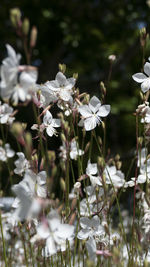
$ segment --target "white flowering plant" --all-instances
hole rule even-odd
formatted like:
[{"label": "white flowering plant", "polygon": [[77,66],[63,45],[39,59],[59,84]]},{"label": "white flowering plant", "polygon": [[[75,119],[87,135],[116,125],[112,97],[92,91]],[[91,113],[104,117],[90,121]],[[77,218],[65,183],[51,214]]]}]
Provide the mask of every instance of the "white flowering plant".
[{"label": "white flowering plant", "polygon": [[[136,122],[136,145],[128,172],[124,173],[122,158],[119,154],[114,155],[113,151],[108,147],[106,137],[107,125],[111,116],[111,106],[107,100],[107,89],[102,81],[100,90],[97,90],[96,95],[90,96],[85,92],[80,93],[78,86],[77,74],[68,75],[65,64],[60,64],[54,80],[38,82],[38,69],[31,65],[31,55],[36,43],[37,29],[32,27],[29,42],[24,43],[25,52],[27,63],[20,65],[21,57],[10,44],[6,44],[7,57],[2,61],[0,71],[0,127],[1,131],[0,150],[0,171],[1,175],[0,188],[0,266],[71,266],[75,267],[94,266],[149,266],[150,262],[150,166],[150,153],[149,149],[150,137],[150,112],[149,101],[150,79],[150,63],[146,62],[143,67],[144,71],[132,75],[133,80],[141,84],[141,101],[134,113]],[[25,112],[32,105],[32,111],[27,111],[29,121],[18,120],[22,108]],[[122,200],[129,194],[131,198],[130,208],[124,206]],[[24,42],[24,29],[20,28],[22,24],[18,22],[20,36]],[[117,60],[115,55],[110,55],[108,60],[113,61]],[[33,122],[32,126],[30,118]]]}]

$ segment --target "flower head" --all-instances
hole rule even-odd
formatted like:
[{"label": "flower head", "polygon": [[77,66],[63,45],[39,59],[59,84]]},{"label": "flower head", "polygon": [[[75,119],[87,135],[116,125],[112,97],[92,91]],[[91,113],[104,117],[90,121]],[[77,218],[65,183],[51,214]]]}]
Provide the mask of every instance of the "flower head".
[{"label": "flower head", "polygon": [[60,127],[60,119],[54,119],[51,113],[47,110],[46,113],[43,118],[43,124],[46,129],[47,134],[51,137],[54,135],[56,135],[56,131],[55,128]]},{"label": "flower head", "polygon": [[99,99],[95,96],[93,96],[90,101],[89,104],[90,105],[83,105],[78,108],[79,111],[82,116],[82,118],[80,122],[79,123],[80,127],[83,124],[86,131],[89,131],[94,129],[101,121],[101,117],[105,117],[109,114],[110,110],[110,105],[101,105],[101,103]]},{"label": "flower head", "polygon": [[136,82],[141,83],[141,89],[143,93],[146,93],[150,88],[150,63],[148,62],[147,61],[144,65],[144,73],[137,73],[132,76],[132,77]]},{"label": "flower head", "polygon": [[49,101],[52,101],[52,99],[61,99],[64,101],[69,101],[73,93],[72,88],[74,87],[75,83],[75,78],[68,78],[68,80],[62,72],[58,72],[56,76],[55,80],[46,82],[43,89],[42,88],[41,92],[43,95],[44,96],[48,95],[49,97]]}]

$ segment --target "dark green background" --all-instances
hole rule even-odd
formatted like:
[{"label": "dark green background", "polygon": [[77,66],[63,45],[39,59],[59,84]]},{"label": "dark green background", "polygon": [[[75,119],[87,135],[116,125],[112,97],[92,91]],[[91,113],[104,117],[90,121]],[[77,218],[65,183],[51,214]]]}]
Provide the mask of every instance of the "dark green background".
[{"label": "dark green background", "polygon": [[[6,55],[5,43],[9,43],[18,51],[23,53],[21,43],[14,30],[9,19],[9,10],[15,7],[19,7],[22,12],[22,18],[29,17],[31,25],[36,25],[38,29],[38,38],[36,47],[34,53],[32,64],[39,65],[39,83],[48,80],[54,79],[58,69],[58,63],[63,63],[67,64],[67,75],[71,76],[73,72],[79,72],[79,78],[77,84],[82,92],[86,91],[92,95],[95,94],[100,97],[99,82],[103,81],[107,83],[107,102],[112,105],[112,111],[108,121],[108,145],[111,149],[111,153],[121,152],[122,157],[126,158],[128,154],[135,146],[135,119],[133,113],[140,100],[139,95],[140,89],[139,85],[132,80],[132,74],[139,72],[142,66],[142,50],[140,46],[139,35],[139,29],[145,26],[149,33],[150,25],[150,9],[146,1],[134,0],[126,0],[122,1],[118,0],[83,0],[85,1],[73,0],[68,1],[62,0],[47,0],[43,1],[39,0],[33,0],[29,1],[25,0],[18,1],[6,0],[0,0],[0,59],[2,60]],[[108,84],[107,81],[110,63],[107,57],[111,54],[115,54],[117,59],[113,66],[111,81]],[[150,57],[150,43],[148,40],[144,58]]]}]

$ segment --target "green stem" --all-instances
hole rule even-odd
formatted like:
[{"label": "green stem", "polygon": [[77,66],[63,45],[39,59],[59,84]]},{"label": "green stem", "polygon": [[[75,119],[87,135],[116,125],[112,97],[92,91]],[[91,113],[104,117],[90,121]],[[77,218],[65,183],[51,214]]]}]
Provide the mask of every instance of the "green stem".
[{"label": "green stem", "polygon": [[8,267],[7,261],[6,250],[4,237],[3,232],[2,220],[1,215],[1,210],[0,213],[0,225],[2,238],[3,250],[3,254],[5,263],[5,267]]}]

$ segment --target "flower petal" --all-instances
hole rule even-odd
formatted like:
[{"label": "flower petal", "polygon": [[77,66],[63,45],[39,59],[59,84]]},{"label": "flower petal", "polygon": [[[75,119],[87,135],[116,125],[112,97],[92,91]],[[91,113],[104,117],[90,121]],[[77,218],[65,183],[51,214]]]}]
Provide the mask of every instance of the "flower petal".
[{"label": "flower petal", "polygon": [[150,63],[148,62],[146,62],[144,66],[144,71],[149,77],[150,75]]},{"label": "flower petal", "polygon": [[79,106],[78,110],[83,117],[86,118],[91,117],[92,113],[89,107],[87,106],[89,105],[82,105],[84,106]]},{"label": "flower petal", "polygon": [[142,92],[145,93],[150,89],[150,78],[147,78],[141,85]]},{"label": "flower petal", "polygon": [[65,76],[62,72],[58,72],[55,79],[56,79],[60,86],[65,86],[67,81],[66,77]]},{"label": "flower petal", "polygon": [[146,78],[147,80],[147,76],[142,73],[137,73],[132,76],[133,80],[134,80],[139,83],[142,83]]},{"label": "flower petal", "polygon": [[110,105],[103,105],[99,108],[99,112],[98,110],[97,115],[99,115],[101,117],[106,117],[110,112]]},{"label": "flower petal", "polygon": [[98,122],[96,117],[95,116],[91,116],[91,117],[84,120],[84,126],[86,131],[88,131],[92,130],[96,127],[97,123]]},{"label": "flower petal", "polygon": [[92,111],[94,113],[98,110],[101,105],[101,103],[99,99],[95,96],[94,96],[90,99],[89,106],[89,107]]}]

